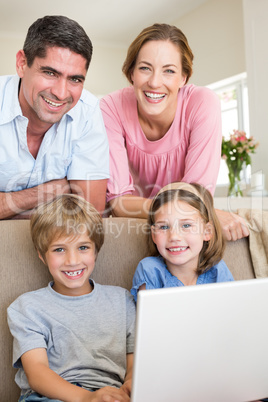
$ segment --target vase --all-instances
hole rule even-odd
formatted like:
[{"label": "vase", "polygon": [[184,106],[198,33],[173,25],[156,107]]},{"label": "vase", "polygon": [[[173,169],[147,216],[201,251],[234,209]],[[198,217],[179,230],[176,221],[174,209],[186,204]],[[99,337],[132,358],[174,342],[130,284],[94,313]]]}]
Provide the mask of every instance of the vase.
[{"label": "vase", "polygon": [[241,166],[240,170],[237,166],[231,166],[227,164],[228,168],[229,185],[228,192],[228,196],[234,197],[243,196],[243,193],[240,187],[241,177],[240,179],[241,171],[243,170]]}]

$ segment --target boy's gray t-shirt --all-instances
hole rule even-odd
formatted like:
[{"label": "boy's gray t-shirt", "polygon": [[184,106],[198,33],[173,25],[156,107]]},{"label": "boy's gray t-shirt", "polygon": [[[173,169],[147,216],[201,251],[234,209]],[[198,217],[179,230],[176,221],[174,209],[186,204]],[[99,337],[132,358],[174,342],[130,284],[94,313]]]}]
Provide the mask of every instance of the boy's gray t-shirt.
[{"label": "boy's gray t-shirt", "polygon": [[76,297],[65,296],[53,291],[52,282],[45,288],[23,294],[14,301],[8,308],[8,321],[11,332],[14,338],[13,347],[13,366],[19,368],[15,379],[23,394],[30,389],[27,379],[22,367],[20,358],[22,354],[32,349],[39,348],[46,348],[50,368],[67,381],[80,383],[84,388],[92,390],[108,386],[120,387],[123,383],[126,371],[126,354],[134,352],[135,318],[135,305],[132,297],[127,290],[119,287],[99,285],[92,281],[94,288],[90,294]]}]

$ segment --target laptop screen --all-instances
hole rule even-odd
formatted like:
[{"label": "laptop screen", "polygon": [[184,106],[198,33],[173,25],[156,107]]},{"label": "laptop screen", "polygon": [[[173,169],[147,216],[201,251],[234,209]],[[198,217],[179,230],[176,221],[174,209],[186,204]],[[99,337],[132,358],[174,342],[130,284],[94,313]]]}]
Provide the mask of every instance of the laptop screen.
[{"label": "laptop screen", "polygon": [[136,344],[135,345],[132,402],[238,402],[252,401],[268,396],[268,278],[176,288],[170,288],[140,291],[138,295],[137,310]]}]

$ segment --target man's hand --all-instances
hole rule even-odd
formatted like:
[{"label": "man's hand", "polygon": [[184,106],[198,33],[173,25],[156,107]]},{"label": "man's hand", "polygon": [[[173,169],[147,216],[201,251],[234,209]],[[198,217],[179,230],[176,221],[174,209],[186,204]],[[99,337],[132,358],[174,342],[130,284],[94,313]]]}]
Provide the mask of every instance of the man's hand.
[{"label": "man's hand", "polygon": [[244,237],[250,236],[249,235],[249,230],[246,222],[243,218],[236,214],[226,211],[216,209],[216,213],[221,225],[222,230],[224,238],[229,241],[235,241]]},{"label": "man's hand", "polygon": [[49,182],[47,182],[36,187],[39,194],[38,199],[38,205],[42,202],[46,202],[55,198],[60,195],[64,194],[68,194],[71,192],[69,183],[67,179],[63,177],[63,179],[54,180]]}]

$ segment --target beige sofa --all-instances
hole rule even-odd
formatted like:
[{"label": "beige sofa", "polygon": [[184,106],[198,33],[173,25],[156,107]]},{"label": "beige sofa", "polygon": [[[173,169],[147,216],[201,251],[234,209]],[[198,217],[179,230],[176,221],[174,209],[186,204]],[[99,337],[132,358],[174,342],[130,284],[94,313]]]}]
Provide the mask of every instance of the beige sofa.
[{"label": "beige sofa", "polygon": [[[12,220],[8,221],[0,221],[0,265],[1,279],[0,300],[1,304],[0,317],[0,402],[14,402],[18,400],[19,390],[14,381],[15,371],[12,367],[12,338],[9,332],[6,319],[6,310],[8,306],[16,297],[25,292],[46,286],[50,278],[47,269],[38,258],[31,241],[29,229],[29,220]],[[145,221],[140,219],[114,218],[104,218],[105,232],[105,242],[98,257],[95,270],[92,276],[98,283],[117,285],[130,289],[134,271],[139,260],[147,255],[146,236],[147,227]],[[236,242],[228,243],[224,258],[234,277],[237,280],[255,278],[248,246],[248,239],[243,239]]]}]

